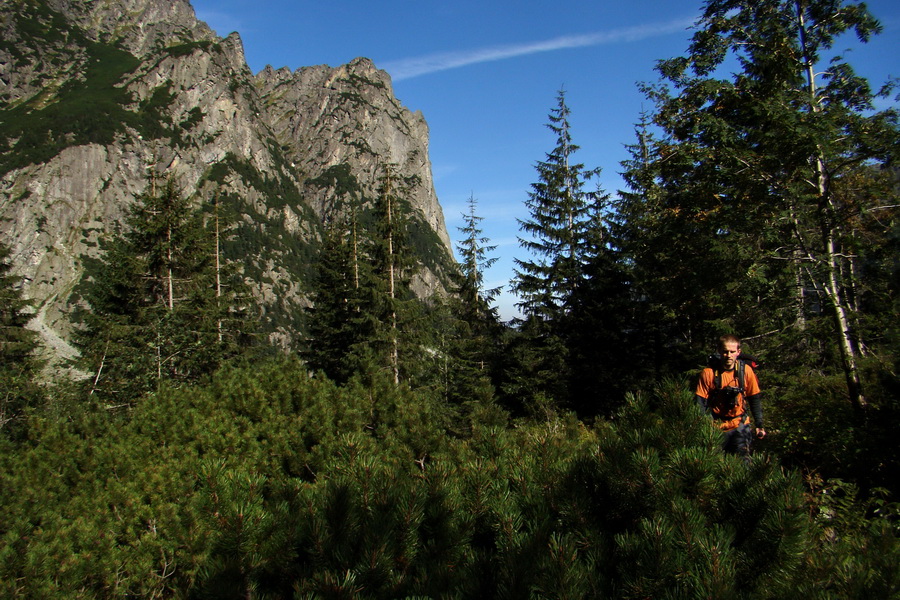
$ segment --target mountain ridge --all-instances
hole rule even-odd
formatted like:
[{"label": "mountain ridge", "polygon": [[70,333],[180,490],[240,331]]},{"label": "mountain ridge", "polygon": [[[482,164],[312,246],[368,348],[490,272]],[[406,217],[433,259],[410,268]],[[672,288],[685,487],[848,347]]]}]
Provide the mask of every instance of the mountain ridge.
[{"label": "mountain ridge", "polygon": [[[133,199],[146,191],[153,177],[174,177],[181,191],[199,202],[221,193],[241,215],[239,235],[252,242],[252,252],[239,256],[264,308],[264,329],[274,343],[287,347],[298,340],[297,312],[306,305],[313,259],[324,224],[354,201],[365,208],[376,198],[380,168],[390,162],[402,178],[414,182],[409,199],[421,251],[412,287],[419,298],[444,293],[447,274],[454,262],[443,214],[434,189],[428,152],[428,127],[422,114],[408,110],[395,98],[389,76],[364,57],[337,67],[265,68],[254,75],[247,65],[240,36],[235,32],[221,39],[197,17],[187,0],[94,0],[13,0],[0,11],[0,109],[0,233],[12,250],[13,272],[23,278],[23,294],[34,302],[38,317],[34,325],[62,356],[73,352],[64,345],[72,330],[71,314],[79,302],[75,289],[83,273],[82,258],[98,255],[100,237],[115,233]],[[350,198],[335,176],[357,191]]]}]

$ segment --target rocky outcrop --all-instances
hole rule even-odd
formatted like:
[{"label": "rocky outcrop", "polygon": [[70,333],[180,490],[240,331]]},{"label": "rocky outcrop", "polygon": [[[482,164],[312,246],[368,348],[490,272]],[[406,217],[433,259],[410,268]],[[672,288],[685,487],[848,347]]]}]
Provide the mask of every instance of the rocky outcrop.
[{"label": "rocky outcrop", "polygon": [[[426,221],[449,248],[450,242],[439,204],[435,195],[428,152],[429,127],[421,113],[411,113],[395,99],[390,78],[368,59],[359,58],[346,65],[334,69],[326,66],[304,67],[294,72],[284,68],[278,70],[268,67],[256,76],[255,83],[266,105],[265,114],[269,125],[280,143],[292,150],[289,158],[301,171],[311,172],[342,164],[352,164],[357,179],[364,188],[375,189],[381,166],[385,163],[394,164],[400,176],[419,177],[422,181],[413,189],[412,204],[420,209]],[[307,187],[308,196],[320,214],[325,208],[325,195]]]},{"label": "rocky outcrop", "polygon": [[195,17],[187,0],[9,0],[0,7],[0,232],[12,251],[14,272],[23,278],[25,295],[33,300],[39,314],[36,327],[59,347],[70,333],[69,314],[78,298],[72,294],[82,274],[82,258],[98,253],[98,239],[120,226],[128,206],[158,177],[174,178],[182,192],[201,201],[216,193],[230,199],[242,215],[241,225],[247,233],[241,258],[246,276],[264,303],[273,338],[290,344],[294,329],[290,317],[305,302],[306,278],[323,221],[347,199],[332,175],[353,183],[355,200],[363,206],[377,196],[378,180],[386,163],[392,163],[399,176],[411,183],[408,194],[415,222],[432,241],[439,259],[425,258],[415,279],[417,293],[423,296],[439,292],[452,255],[442,212],[434,191],[428,154],[428,129],[422,114],[409,112],[394,97],[389,76],[364,58],[340,67],[314,66],[296,70],[267,68],[255,76],[247,66],[238,34],[220,38]]},{"label": "rocky outcrop", "polygon": [[198,20],[189,0],[92,0],[87,2],[74,0],[48,0],[46,4],[81,29],[90,40],[115,40],[134,56],[148,56],[158,49],[184,42],[194,42],[203,40],[217,41],[217,35],[203,22]]}]

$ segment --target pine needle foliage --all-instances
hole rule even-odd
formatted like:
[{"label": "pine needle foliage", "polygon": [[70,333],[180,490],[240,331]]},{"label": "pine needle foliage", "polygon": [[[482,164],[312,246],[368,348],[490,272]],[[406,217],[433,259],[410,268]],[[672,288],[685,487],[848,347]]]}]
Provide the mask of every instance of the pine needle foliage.
[{"label": "pine needle foliage", "polygon": [[9,261],[10,251],[7,246],[0,244],[0,434],[17,435],[23,411],[38,404],[41,398],[41,392],[36,383],[39,367],[39,363],[35,355],[38,346],[35,333],[25,327],[32,315],[28,301],[22,297],[19,279],[10,273],[12,266]]},{"label": "pine needle foliage", "polygon": [[218,242],[220,222],[213,216],[204,226],[204,215],[179,190],[171,178],[159,187],[154,176],[147,191],[131,208],[126,221],[127,229],[101,242],[103,256],[89,260],[80,289],[90,309],[81,313],[81,326],[74,339],[81,353],[75,365],[90,375],[85,381],[88,395],[114,406],[126,405],[168,381],[178,384],[192,384],[214,371],[221,363],[242,353],[252,340],[254,303],[233,265],[221,260]]},{"label": "pine needle foliage", "polygon": [[658,62],[659,82],[644,89],[656,108],[652,118],[660,134],[656,139],[644,135],[639,160],[629,161],[627,179],[634,194],[623,201],[628,217],[643,211],[624,238],[639,263],[636,275],[663,277],[663,285],[648,285],[651,302],[667,312],[672,341],[707,339],[728,331],[740,331],[745,336],[777,333],[786,356],[803,355],[810,346],[828,344],[831,367],[845,375],[849,402],[862,414],[868,409],[860,362],[881,336],[868,337],[869,309],[877,321],[882,310],[856,301],[882,287],[862,274],[862,262],[878,263],[875,240],[887,241],[896,215],[896,180],[883,176],[897,160],[898,115],[895,109],[876,110],[876,100],[894,93],[894,81],[875,91],[839,51],[849,35],[864,43],[883,29],[864,3],[833,0],[718,0],[705,2],[686,55]]},{"label": "pine needle foliage", "polygon": [[346,382],[356,372],[364,370],[359,349],[374,337],[377,321],[370,313],[369,293],[371,286],[365,285],[370,275],[368,262],[362,260],[355,213],[345,221],[331,222],[326,228],[312,287],[311,306],[306,311],[309,338],[301,353],[307,361],[311,370],[320,371],[333,380],[340,383]]},{"label": "pine needle foliage", "polygon": [[[596,390],[595,382],[585,380],[583,374],[595,367],[589,362],[598,357],[594,346],[597,340],[609,337],[599,319],[590,320],[595,310],[588,298],[608,296],[612,289],[600,290],[603,257],[607,254],[602,215],[607,198],[600,188],[593,191],[585,189],[589,181],[599,175],[601,169],[586,169],[583,164],[575,162],[575,154],[580,147],[573,142],[570,120],[571,116],[564,91],[560,90],[557,97],[557,106],[551,110],[547,126],[556,137],[554,148],[536,166],[538,181],[534,183],[525,203],[530,217],[519,222],[523,235],[519,245],[531,255],[528,259],[517,259],[512,289],[519,298],[523,318],[517,325],[522,338],[513,341],[509,352],[514,362],[504,392],[523,401],[528,411],[549,403],[571,409],[584,409],[575,397]],[[594,287],[588,290],[594,274]]]},{"label": "pine needle foliage", "polygon": [[463,238],[456,246],[460,261],[458,272],[451,273],[452,293],[444,305],[445,325],[441,328],[448,333],[440,352],[446,357],[446,396],[449,402],[464,404],[491,400],[493,396],[493,383],[498,379],[496,371],[503,330],[496,307],[492,305],[502,288],[485,288],[484,274],[498,259],[488,255],[497,248],[483,234],[480,224],[483,219],[477,212],[477,201],[473,193],[467,201],[468,211],[461,214],[465,226],[457,227]]},{"label": "pine needle foliage", "polygon": [[117,597],[252,598],[512,598],[535,597],[582,598],[781,598],[803,589],[825,598],[889,596],[897,591],[897,537],[834,523],[830,537],[812,515],[800,478],[761,455],[747,464],[718,450],[718,434],[678,382],[663,383],[657,395],[634,397],[610,420],[589,429],[570,416],[519,422],[474,417],[468,437],[447,436],[446,406],[396,385],[389,376],[371,386],[353,380],[340,387],[324,378],[310,378],[299,360],[281,359],[220,371],[209,384],[185,388],[163,387],[127,413],[74,409],[64,420],[31,414],[26,441],[16,444],[0,439],[0,595],[11,598]]}]

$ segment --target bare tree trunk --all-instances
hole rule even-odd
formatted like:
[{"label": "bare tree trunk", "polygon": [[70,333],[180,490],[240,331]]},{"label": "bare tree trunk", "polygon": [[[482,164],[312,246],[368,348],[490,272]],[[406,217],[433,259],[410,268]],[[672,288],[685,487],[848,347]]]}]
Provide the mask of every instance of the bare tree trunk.
[{"label": "bare tree trunk", "polygon": [[834,245],[833,232],[829,227],[825,234],[826,249],[828,260],[828,272],[829,278],[825,289],[832,308],[839,339],[842,359],[849,397],[856,410],[865,411],[868,405],[864,394],[858,366],[856,348],[853,342],[853,336],[850,326],[850,321],[840,293],[840,288],[837,274],[839,269],[834,252]]},{"label": "bare tree trunk", "polygon": [[89,396],[93,395],[97,388],[105,363],[106,358],[108,351],[109,345],[109,341],[107,341],[102,358],[92,385],[92,387],[89,393]]},{"label": "bare tree trunk", "polygon": [[156,322],[156,351],[157,373],[157,390],[158,392],[162,379],[162,367],[161,344],[161,337],[159,331],[160,322]]},{"label": "bare tree trunk", "polygon": [[220,306],[222,294],[221,275],[220,242],[219,198],[217,192],[214,200],[215,256],[216,290],[216,303],[218,315],[217,322],[217,327],[218,341],[221,343],[223,339],[223,325],[221,317]]},{"label": "bare tree trunk", "polygon": [[795,325],[799,331],[804,331],[807,325],[806,318],[807,295],[800,262],[799,251],[795,255],[793,266],[795,272],[796,284],[796,291],[797,295]]},{"label": "bare tree trunk", "polygon": [[353,271],[354,289],[360,289],[360,284],[359,260],[358,251],[358,244],[357,221],[355,213],[354,214],[352,224],[352,249]]},{"label": "bare tree trunk", "polygon": [[167,240],[168,244],[167,251],[167,295],[168,309],[171,311],[174,307],[174,291],[173,286],[174,286],[172,266],[173,257],[172,242],[172,231],[170,225],[167,230]]},{"label": "bare tree trunk", "polygon": [[393,177],[393,169],[388,165],[385,181],[385,192],[387,229],[389,296],[391,303],[391,349],[390,362],[395,385],[399,385],[399,344],[397,328],[397,318],[395,302],[395,260],[393,245],[393,212],[394,208],[392,195],[393,191],[391,186]]},{"label": "bare tree trunk", "polygon": [[[857,354],[850,325],[849,311],[842,294],[840,279],[841,265],[837,249],[834,199],[830,192],[824,159],[820,147],[813,158],[816,193],[819,199],[818,216],[821,230],[823,261],[826,271],[826,280],[822,286],[832,309],[849,397],[855,409],[862,412],[868,407],[859,373]],[[821,109],[818,99],[813,62],[807,50],[807,34],[802,2],[798,0],[795,4],[798,22],[798,31],[801,44],[809,97],[810,107],[813,113],[818,113]]]}]

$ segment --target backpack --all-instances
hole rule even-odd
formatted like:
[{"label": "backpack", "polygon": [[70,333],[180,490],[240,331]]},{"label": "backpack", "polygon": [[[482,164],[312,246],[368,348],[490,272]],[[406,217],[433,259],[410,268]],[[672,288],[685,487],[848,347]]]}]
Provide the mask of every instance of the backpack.
[{"label": "backpack", "polygon": [[737,356],[735,371],[735,379],[738,385],[734,387],[722,388],[722,372],[718,369],[721,365],[721,358],[717,355],[709,355],[707,367],[713,369],[714,375],[714,386],[709,400],[719,404],[724,413],[730,412],[737,404],[738,397],[744,398],[745,365],[750,365],[755,371],[759,366],[757,359],[750,355],[742,353]]},{"label": "backpack", "polygon": [[[749,354],[741,353],[736,360],[736,368],[738,371],[738,378],[741,390],[743,392],[744,375],[745,365],[750,365],[753,369],[755,373],[761,366],[757,358]],[[720,390],[721,386],[721,373],[718,373],[721,359],[718,354],[709,355],[707,366],[712,369],[716,373],[715,388]]]}]

